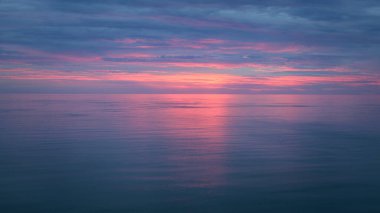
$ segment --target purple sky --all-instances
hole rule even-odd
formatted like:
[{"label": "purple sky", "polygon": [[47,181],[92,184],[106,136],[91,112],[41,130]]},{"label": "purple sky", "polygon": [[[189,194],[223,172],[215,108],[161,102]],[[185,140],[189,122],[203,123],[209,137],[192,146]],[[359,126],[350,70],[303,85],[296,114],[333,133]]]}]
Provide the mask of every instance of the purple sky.
[{"label": "purple sky", "polygon": [[171,0],[107,0],[1,0],[0,5],[0,93],[28,92],[49,93],[264,93],[351,94],[380,93],[380,2],[376,0],[307,0],[266,0],[195,0],[191,1]]}]

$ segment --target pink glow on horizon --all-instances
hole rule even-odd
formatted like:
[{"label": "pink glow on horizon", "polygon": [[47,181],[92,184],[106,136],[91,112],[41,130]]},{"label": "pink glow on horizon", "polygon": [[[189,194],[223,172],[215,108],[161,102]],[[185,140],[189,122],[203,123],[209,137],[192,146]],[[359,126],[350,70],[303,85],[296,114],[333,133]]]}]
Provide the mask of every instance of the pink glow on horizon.
[{"label": "pink glow on horizon", "polygon": [[224,87],[228,88],[228,85],[234,85],[239,84],[252,85],[252,89],[257,85],[272,87],[293,87],[305,85],[309,85],[327,83],[341,84],[351,86],[376,85],[380,85],[380,80],[373,80],[373,78],[366,76],[270,76],[264,77],[242,76],[227,74],[201,73],[188,73],[184,72],[175,74],[166,72],[156,73],[117,73],[100,71],[95,73],[80,73],[74,74],[70,72],[56,71],[41,71],[18,69],[1,69],[0,73],[4,73],[7,75],[2,75],[0,79],[27,80],[64,80],[87,81],[126,81],[135,82],[153,87],[192,88],[220,88]]},{"label": "pink glow on horizon", "polygon": [[258,84],[263,85],[274,87],[282,87],[295,86],[308,85],[326,83],[333,83],[349,85],[353,86],[354,84],[358,84],[357,81],[366,80],[368,80],[368,77],[362,76],[279,76],[275,77],[266,77],[261,79],[257,79],[255,82]]}]

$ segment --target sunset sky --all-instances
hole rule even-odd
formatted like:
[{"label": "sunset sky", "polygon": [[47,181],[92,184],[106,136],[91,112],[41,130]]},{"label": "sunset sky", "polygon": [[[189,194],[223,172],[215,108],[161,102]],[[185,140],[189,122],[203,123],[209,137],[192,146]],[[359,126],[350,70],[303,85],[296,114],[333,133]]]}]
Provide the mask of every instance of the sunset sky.
[{"label": "sunset sky", "polygon": [[36,92],[41,93],[266,93],[353,94],[380,93],[380,1],[376,0],[201,0],[184,1],[175,0],[0,0],[0,93]]}]

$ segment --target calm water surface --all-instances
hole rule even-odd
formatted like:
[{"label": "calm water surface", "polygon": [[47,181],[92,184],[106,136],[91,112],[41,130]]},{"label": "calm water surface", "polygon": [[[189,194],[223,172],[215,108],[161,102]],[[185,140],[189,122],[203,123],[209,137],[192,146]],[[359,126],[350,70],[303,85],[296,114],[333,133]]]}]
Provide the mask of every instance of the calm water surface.
[{"label": "calm water surface", "polygon": [[53,212],[57,213],[106,212],[303,212],[380,212],[380,96],[258,95],[0,95],[0,212]]}]

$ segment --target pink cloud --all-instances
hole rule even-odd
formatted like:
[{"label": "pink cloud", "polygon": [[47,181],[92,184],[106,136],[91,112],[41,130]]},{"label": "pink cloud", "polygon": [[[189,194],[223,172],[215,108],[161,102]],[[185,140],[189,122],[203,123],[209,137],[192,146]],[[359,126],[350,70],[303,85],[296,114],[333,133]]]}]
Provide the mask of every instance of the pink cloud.
[{"label": "pink cloud", "polygon": [[138,42],[142,42],[146,40],[142,39],[128,38],[127,38],[123,39],[115,40],[115,42],[126,44],[133,44]]},{"label": "pink cloud", "polygon": [[157,57],[156,55],[147,53],[112,53],[108,55],[108,57],[123,58],[150,58]]},{"label": "pink cloud", "polygon": [[158,88],[162,87],[183,88],[215,88],[228,87],[228,85],[234,85],[239,84],[252,85],[253,90],[258,85],[275,88],[276,87],[294,87],[306,85],[311,85],[329,83],[333,83],[339,85],[353,86],[380,85],[380,80],[374,80],[369,76],[269,76],[265,77],[243,76],[228,74],[202,73],[188,73],[184,72],[178,73],[159,72],[153,73],[116,73],[104,71],[88,72],[83,72],[74,74],[61,71],[20,69],[0,69],[1,79],[13,79],[26,80],[30,79],[49,80],[66,80],[89,81],[129,81],[147,85]]},{"label": "pink cloud", "polygon": [[120,42],[128,46],[134,44],[133,48],[139,48],[143,49],[152,48],[162,48],[162,43],[167,45],[164,47],[177,48],[197,49],[208,50],[216,50],[220,52],[233,50],[238,51],[245,51],[249,50],[256,51],[271,53],[300,53],[315,50],[315,47],[309,47],[297,44],[291,43],[260,42],[247,42],[231,40],[226,40],[215,38],[211,38],[199,39],[195,40],[174,38],[165,41],[157,40],[131,39],[126,38],[126,39],[115,41]]}]

